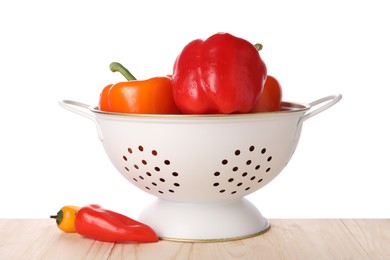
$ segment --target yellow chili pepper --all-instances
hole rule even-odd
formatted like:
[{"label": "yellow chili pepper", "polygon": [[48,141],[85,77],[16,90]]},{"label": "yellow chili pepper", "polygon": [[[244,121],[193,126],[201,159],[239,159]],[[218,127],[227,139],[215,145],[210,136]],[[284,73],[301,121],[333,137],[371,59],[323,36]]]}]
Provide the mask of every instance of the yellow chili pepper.
[{"label": "yellow chili pepper", "polygon": [[56,222],[59,229],[65,232],[72,233],[76,232],[75,225],[75,221],[77,213],[80,207],[74,206],[65,206],[60,209],[60,211],[56,214],[58,215],[53,215],[49,217],[52,218],[56,219]]}]

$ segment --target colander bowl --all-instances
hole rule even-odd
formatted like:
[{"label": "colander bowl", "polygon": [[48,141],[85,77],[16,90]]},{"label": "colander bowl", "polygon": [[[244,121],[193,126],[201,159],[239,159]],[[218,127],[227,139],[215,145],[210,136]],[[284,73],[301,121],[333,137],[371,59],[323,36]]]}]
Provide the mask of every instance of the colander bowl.
[{"label": "colander bowl", "polygon": [[61,107],[88,118],[95,122],[98,135],[109,158],[119,173],[133,185],[150,194],[158,198],[142,211],[139,219],[155,229],[160,238],[183,241],[215,241],[239,239],[256,235],[268,230],[269,224],[259,211],[245,196],[258,190],[274,179],[283,169],[291,158],[297,146],[300,137],[303,122],[337,103],[341,99],[341,95],[331,95],[307,104],[292,102],[283,102],[281,111],[269,113],[260,113],[225,115],[156,115],[109,113],[79,102],[64,100],[60,102]]}]

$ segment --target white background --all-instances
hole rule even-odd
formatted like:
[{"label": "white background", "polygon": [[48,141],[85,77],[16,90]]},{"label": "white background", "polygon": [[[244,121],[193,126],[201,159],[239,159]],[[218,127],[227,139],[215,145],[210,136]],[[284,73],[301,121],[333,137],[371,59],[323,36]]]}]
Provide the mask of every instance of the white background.
[{"label": "white background", "polygon": [[389,97],[390,49],[389,30],[390,18],[385,0],[350,1],[340,0],[316,1],[143,1],[42,1],[15,0],[0,2],[0,121],[0,218],[45,218],[67,204],[82,206],[93,202],[135,218],[152,197],[128,183],[114,168],[107,157],[97,136],[95,126],[91,121],[62,109],[58,104],[59,100],[70,99],[96,105],[102,88],[108,84],[123,80],[121,75],[112,73],[107,66],[113,61],[122,62],[139,79],[171,73],[174,60],[184,46],[193,39],[206,38],[217,32],[227,32],[254,42],[261,42],[264,46],[261,55],[267,65],[269,74],[276,76],[283,86],[284,100],[307,102],[335,93],[343,94],[342,102],[304,123],[301,139],[295,154],[283,172],[267,186],[248,197],[268,218],[311,217],[327,218],[332,217],[376,218],[390,217],[389,122]]}]

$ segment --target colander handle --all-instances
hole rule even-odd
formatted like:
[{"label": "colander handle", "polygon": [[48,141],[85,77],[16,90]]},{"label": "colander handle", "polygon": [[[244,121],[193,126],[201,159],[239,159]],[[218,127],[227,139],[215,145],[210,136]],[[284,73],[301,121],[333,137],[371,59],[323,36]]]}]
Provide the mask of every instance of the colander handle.
[{"label": "colander handle", "polygon": [[310,109],[323,103],[326,102],[325,104],[312,111],[308,113],[303,116],[301,122],[302,122],[320,113],[329,108],[337,103],[341,100],[342,96],[341,94],[337,94],[335,95],[331,95],[317,100],[310,103],[309,102]]},{"label": "colander handle", "polygon": [[103,141],[103,136],[100,129],[99,124],[96,118],[90,110],[90,105],[85,104],[80,102],[69,100],[63,100],[59,102],[59,105],[69,111],[77,114],[87,118],[93,121],[94,122],[97,129],[98,138],[102,141]]}]

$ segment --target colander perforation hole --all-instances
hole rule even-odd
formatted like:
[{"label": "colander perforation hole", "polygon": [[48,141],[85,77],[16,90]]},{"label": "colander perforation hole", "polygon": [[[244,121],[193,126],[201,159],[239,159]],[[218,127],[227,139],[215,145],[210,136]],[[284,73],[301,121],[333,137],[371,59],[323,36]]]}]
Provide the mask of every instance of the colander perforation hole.
[{"label": "colander perforation hole", "polygon": [[267,178],[268,174],[271,170],[271,162],[274,160],[273,155],[269,155],[270,151],[267,147],[257,147],[257,145],[251,145],[235,149],[229,154],[223,158],[220,162],[219,168],[212,173],[216,179],[211,185],[221,194],[228,194],[232,195],[237,194],[261,187],[263,181]]},{"label": "colander perforation hole", "polygon": [[146,146],[140,144],[131,147],[127,147],[125,151],[121,156],[123,165],[123,175],[134,184],[140,188],[146,190],[150,193],[157,195],[178,193],[181,189],[180,177],[181,175],[175,168],[175,164],[172,158],[161,158],[164,154],[156,149],[150,149]]}]

